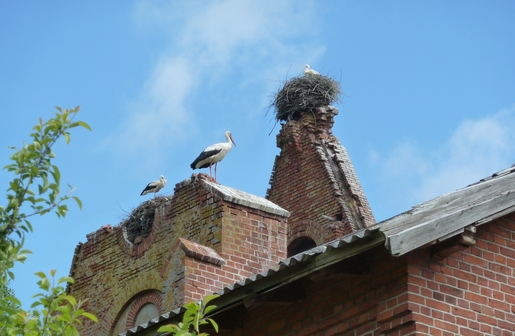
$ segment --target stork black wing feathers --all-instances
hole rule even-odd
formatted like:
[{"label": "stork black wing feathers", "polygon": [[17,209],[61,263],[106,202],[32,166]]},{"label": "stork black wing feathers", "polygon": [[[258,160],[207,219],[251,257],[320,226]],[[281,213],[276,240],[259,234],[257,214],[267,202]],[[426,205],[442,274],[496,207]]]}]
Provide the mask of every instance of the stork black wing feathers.
[{"label": "stork black wing feathers", "polygon": [[215,155],[221,151],[220,149],[216,149],[216,150],[203,151],[193,162],[190,166],[193,169],[198,169],[205,168],[209,167],[209,162],[205,163],[201,166],[197,166],[197,165],[199,162]]},{"label": "stork black wing feathers", "polygon": [[152,191],[156,188],[156,184],[154,182],[150,182],[141,193],[140,196],[147,194],[144,192],[148,191],[150,192]]}]

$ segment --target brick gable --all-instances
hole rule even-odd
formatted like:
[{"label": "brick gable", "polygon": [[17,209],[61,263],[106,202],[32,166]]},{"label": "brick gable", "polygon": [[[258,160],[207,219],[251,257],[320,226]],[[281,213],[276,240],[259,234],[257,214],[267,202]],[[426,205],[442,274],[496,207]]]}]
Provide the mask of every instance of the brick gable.
[{"label": "brick gable", "polygon": [[109,335],[118,324],[125,325],[119,318],[135,319],[134,311],[124,314],[124,310],[142,302],[141,298],[149,292],[159,296],[157,308],[163,313],[179,307],[188,301],[197,299],[266,269],[273,268],[286,257],[286,219],[288,212],[262,198],[219,185],[204,175],[195,175],[176,185],[174,195],[165,197],[155,209],[154,221],[151,233],[137,244],[127,241],[123,223],[114,227],[108,225],[87,236],[88,240],[77,247],[70,272],[76,281],[68,290],[78,298],[88,298],[87,309],[101,318],[98,324],[86,323],[83,330],[92,335]]}]

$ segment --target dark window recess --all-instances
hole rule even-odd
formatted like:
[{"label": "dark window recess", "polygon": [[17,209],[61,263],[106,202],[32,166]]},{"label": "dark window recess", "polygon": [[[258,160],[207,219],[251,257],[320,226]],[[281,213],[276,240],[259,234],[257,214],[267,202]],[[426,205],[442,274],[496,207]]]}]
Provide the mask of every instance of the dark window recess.
[{"label": "dark window recess", "polygon": [[287,251],[287,256],[290,257],[310,249],[316,247],[317,245],[314,240],[308,237],[299,237],[291,242],[288,246]]}]

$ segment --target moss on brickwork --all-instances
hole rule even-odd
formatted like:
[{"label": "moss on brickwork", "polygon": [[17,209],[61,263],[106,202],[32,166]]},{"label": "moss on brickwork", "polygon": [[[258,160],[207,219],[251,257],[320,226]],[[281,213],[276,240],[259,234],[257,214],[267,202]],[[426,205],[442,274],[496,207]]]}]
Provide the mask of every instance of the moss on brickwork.
[{"label": "moss on brickwork", "polygon": [[[149,204],[143,204],[135,210],[136,216],[146,216],[154,209],[153,223],[147,237],[137,244],[128,240],[126,224],[114,227],[108,226],[88,235],[88,241],[77,248],[72,267],[75,283],[70,286],[70,293],[79,298],[88,298],[88,309],[103,320],[97,325],[88,324],[83,327],[91,335],[109,335],[111,330],[130,303],[144,293],[151,291],[159,294],[162,304],[162,313],[175,309],[190,300],[221,289],[251,275],[276,266],[278,262],[286,257],[286,218],[224,201],[218,196],[209,191],[204,181],[194,176],[190,180],[183,181],[175,190],[175,194]],[[179,237],[213,249],[227,262],[221,266],[187,257],[179,245]]]}]

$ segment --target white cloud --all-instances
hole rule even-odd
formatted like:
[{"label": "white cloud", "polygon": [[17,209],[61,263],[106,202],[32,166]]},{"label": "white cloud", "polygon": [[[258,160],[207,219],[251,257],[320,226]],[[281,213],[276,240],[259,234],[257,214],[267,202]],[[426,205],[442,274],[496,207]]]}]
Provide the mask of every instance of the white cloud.
[{"label": "white cloud", "polygon": [[373,159],[377,162],[383,162],[381,176],[389,182],[389,193],[396,193],[397,197],[402,197],[413,205],[466,186],[509,166],[515,161],[515,106],[509,109],[504,109],[493,115],[477,120],[465,120],[441,147],[429,150],[425,150],[411,142],[404,142],[397,147],[383,159]]},{"label": "white cloud", "polygon": [[122,121],[122,126],[106,139],[105,144],[121,155],[133,155],[150,166],[159,163],[159,152],[167,148],[169,138],[174,138],[183,135],[183,127],[187,123],[188,118],[184,104],[184,100],[192,88],[193,77],[189,62],[179,58],[169,59],[162,58],[156,66],[154,72],[145,84],[140,97],[134,101],[125,120]]},{"label": "white cloud", "polygon": [[[166,144],[183,135],[181,130],[188,126],[196,117],[196,111],[186,111],[192,101],[199,98],[193,95],[203,84],[226,85],[228,77],[234,85],[244,85],[265,78],[277,79],[279,72],[283,76],[291,65],[301,70],[304,63],[320,56],[326,50],[316,42],[316,24],[313,12],[314,2],[276,1],[225,0],[209,2],[199,1],[180,2],[172,1],[139,1],[134,8],[134,18],[138,27],[151,32],[157,30],[168,38],[168,45],[162,45],[162,54],[151,76],[134,102],[125,120],[107,142],[118,154],[129,156],[138,153],[140,163],[149,161],[144,157],[156,157],[156,152],[165,150]],[[270,85],[278,83],[262,83],[263,95],[268,98]]]}]

